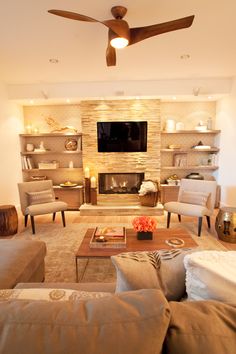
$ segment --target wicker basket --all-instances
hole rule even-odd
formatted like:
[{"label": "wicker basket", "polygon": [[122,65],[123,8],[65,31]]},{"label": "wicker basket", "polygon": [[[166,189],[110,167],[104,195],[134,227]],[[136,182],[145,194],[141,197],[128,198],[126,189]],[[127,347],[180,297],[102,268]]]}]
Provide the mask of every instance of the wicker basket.
[{"label": "wicker basket", "polygon": [[[143,206],[155,207],[158,201],[158,194],[159,196],[158,187],[158,182],[153,181],[149,180],[150,181],[156,184],[157,188],[157,192],[150,192],[145,195],[141,196],[139,196],[140,204]],[[147,181],[146,179],[145,181]]]}]

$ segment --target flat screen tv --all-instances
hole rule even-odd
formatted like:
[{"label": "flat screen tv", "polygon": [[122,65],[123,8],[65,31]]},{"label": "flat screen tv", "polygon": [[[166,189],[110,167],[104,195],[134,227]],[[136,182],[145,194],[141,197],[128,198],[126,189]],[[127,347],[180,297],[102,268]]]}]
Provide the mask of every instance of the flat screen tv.
[{"label": "flat screen tv", "polygon": [[147,121],[127,122],[119,121],[121,122],[97,122],[98,151],[99,152],[147,152]]}]

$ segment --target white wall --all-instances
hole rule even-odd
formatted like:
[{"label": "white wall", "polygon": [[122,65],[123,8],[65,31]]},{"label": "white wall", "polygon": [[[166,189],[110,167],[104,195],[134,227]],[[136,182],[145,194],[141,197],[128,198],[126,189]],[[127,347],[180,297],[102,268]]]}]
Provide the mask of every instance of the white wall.
[{"label": "white wall", "polygon": [[223,205],[232,206],[236,207],[236,77],[235,77],[232,85],[232,89],[230,95],[222,99],[217,103],[216,115],[216,128],[221,130],[220,139],[219,170],[217,178],[219,185],[221,185],[221,204]]},{"label": "white wall", "polygon": [[20,153],[19,138],[18,134],[23,131],[23,116],[21,107],[8,101],[4,84],[0,83],[0,205],[7,204],[11,204],[18,206],[19,202],[17,186],[17,182],[22,181],[21,170],[21,164]]}]

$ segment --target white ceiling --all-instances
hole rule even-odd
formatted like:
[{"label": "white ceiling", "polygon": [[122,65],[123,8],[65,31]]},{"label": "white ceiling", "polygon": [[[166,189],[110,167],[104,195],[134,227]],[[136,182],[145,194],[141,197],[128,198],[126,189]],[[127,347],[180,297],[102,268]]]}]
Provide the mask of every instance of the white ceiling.
[{"label": "white ceiling", "polygon": [[[129,0],[115,1],[101,0],[97,1],[87,0],[42,0],[38,1],[26,0],[1,0],[0,27],[0,46],[1,50],[0,61],[0,79],[8,84],[19,84],[98,81],[142,80],[211,78],[217,77],[222,78],[236,76],[236,23],[235,19],[236,9],[236,0],[221,1],[217,0]],[[131,27],[144,26],[168,21],[194,14],[195,18],[192,27],[185,29],[160,35],[146,40],[121,50],[117,54],[117,67],[106,67],[105,54],[107,43],[107,28],[101,24],[80,22],[62,18],[47,13],[47,9],[61,9],[81,13],[101,20],[113,18],[109,9],[115,5],[122,5],[127,7],[128,11],[125,17]],[[55,58],[59,59],[59,64],[49,64],[49,58]],[[182,54],[189,54],[191,59],[185,60],[179,59]]]}]

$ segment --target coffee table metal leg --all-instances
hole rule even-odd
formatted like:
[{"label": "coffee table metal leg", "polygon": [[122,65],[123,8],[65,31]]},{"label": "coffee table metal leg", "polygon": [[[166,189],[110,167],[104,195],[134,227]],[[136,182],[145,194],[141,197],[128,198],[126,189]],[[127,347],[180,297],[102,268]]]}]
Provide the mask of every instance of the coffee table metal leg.
[{"label": "coffee table metal leg", "polygon": [[80,281],[83,277],[84,275],[89,262],[89,258],[86,258],[86,262],[84,266],[83,270],[80,275],[80,276],[79,278],[78,269],[78,264],[79,258],[82,258],[80,257],[75,257],[76,269],[76,281],[77,283],[80,282]]}]

